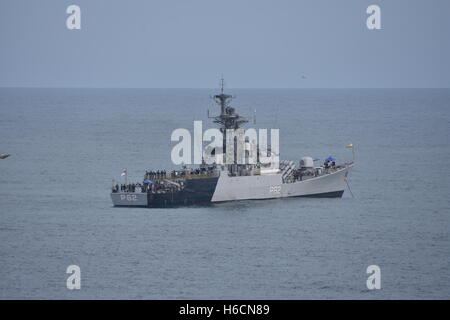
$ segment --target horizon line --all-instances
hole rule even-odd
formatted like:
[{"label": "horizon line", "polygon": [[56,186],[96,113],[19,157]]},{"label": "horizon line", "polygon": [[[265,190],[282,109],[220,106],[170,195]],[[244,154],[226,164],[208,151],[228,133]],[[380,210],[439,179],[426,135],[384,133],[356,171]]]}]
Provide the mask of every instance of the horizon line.
[{"label": "horizon line", "polygon": [[[215,87],[132,87],[126,86],[122,87],[114,86],[106,87],[108,86],[94,86],[90,87],[78,86],[0,86],[0,89],[164,89],[187,90],[216,90],[221,88]],[[334,89],[338,90],[351,89],[450,89],[450,87],[228,87],[227,89],[233,90],[236,89],[261,89],[266,90],[289,89],[289,90],[296,89]]]}]

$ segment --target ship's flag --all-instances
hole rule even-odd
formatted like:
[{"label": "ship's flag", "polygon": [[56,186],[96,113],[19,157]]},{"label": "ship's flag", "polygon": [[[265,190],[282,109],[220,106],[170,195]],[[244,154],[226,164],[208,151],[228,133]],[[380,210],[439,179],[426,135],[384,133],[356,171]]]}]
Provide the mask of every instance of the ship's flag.
[{"label": "ship's flag", "polygon": [[125,176],[127,174],[127,170],[126,169],[122,171],[124,172],[121,173],[121,176]]},{"label": "ship's flag", "polygon": [[347,143],[346,148],[353,148],[353,144],[351,143],[349,144],[348,145]]}]

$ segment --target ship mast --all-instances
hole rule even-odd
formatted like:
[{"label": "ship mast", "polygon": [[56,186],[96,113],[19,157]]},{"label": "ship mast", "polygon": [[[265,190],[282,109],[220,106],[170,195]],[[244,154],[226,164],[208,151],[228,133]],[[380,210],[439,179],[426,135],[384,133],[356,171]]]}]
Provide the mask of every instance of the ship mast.
[{"label": "ship mast", "polygon": [[221,93],[213,96],[213,98],[220,107],[221,112],[220,115],[213,117],[213,122],[219,124],[221,132],[225,133],[226,129],[238,129],[243,124],[248,122],[248,121],[235,112],[235,108],[231,107],[229,104],[234,97],[230,95],[224,93],[224,80],[222,77],[221,82]]},{"label": "ship mast", "polygon": [[[224,93],[224,80],[222,76],[221,81],[221,88],[220,93],[213,96],[214,101],[220,106],[221,112],[219,116],[209,117],[213,119],[213,122],[219,124],[219,128],[223,135],[223,153],[226,154],[226,139],[227,141],[226,132],[227,129],[233,129],[235,130],[239,128],[244,124],[248,122],[248,120],[236,113],[235,108],[231,107],[230,103],[234,96]],[[236,159],[236,137],[235,140],[235,154],[234,158]]]}]

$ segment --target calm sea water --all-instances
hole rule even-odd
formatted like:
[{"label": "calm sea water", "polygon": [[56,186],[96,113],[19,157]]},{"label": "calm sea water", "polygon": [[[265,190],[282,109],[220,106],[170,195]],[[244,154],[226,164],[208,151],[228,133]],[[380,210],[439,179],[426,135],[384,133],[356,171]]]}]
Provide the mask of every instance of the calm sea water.
[{"label": "calm sea water", "polygon": [[[230,90],[237,95],[234,105],[242,115],[250,115],[257,108],[257,128],[280,128],[281,158],[297,160],[307,155],[322,159],[332,154],[340,161],[351,160],[351,151],[344,149],[347,143],[355,144],[356,166],[349,177],[354,199],[347,190],[342,199],[292,199],[229,203],[204,207],[169,209],[113,208],[109,197],[111,178],[118,178],[123,168],[128,168],[130,179],[139,180],[146,169],[172,168],[170,157],[172,130],[182,127],[192,130],[194,120],[206,120],[206,109],[218,112],[209,97],[216,90],[110,89],[0,89],[0,153],[11,153],[11,157],[0,161],[0,298],[89,298],[168,298],[307,299],[450,298],[450,90]],[[366,267],[373,264],[381,267],[382,290],[369,291],[366,286]],[[81,290],[67,290],[65,269],[73,263],[81,267]]]}]

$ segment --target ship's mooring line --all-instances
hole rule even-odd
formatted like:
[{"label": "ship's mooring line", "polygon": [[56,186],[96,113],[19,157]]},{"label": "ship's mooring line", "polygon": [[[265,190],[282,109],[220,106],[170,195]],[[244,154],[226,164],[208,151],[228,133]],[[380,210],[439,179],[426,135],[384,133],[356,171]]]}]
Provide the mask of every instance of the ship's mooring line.
[{"label": "ship's mooring line", "polygon": [[353,199],[354,197],[354,196],[352,192],[349,184],[347,178],[345,178],[345,181],[347,185],[349,191],[352,196]]}]

